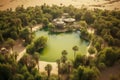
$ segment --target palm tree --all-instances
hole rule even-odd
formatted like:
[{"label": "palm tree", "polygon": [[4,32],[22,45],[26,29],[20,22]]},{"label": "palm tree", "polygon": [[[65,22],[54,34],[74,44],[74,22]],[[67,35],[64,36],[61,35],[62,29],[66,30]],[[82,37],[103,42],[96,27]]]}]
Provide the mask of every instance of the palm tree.
[{"label": "palm tree", "polygon": [[39,72],[39,55],[40,54],[36,53],[34,54],[34,58],[37,64],[38,70]]},{"label": "palm tree", "polygon": [[26,65],[28,69],[30,69],[31,70],[34,66],[35,68],[35,60],[31,57],[33,56],[26,54],[28,55],[24,55],[20,61],[21,63]]},{"label": "palm tree", "polygon": [[65,50],[63,50],[62,53],[61,61],[64,63],[65,63],[67,59],[66,55],[69,53]]},{"label": "palm tree", "polygon": [[65,50],[63,50],[62,53],[63,56],[67,55],[69,53]]},{"label": "palm tree", "polygon": [[57,59],[56,61],[58,65],[58,80],[60,80],[60,59]]},{"label": "palm tree", "polygon": [[70,78],[70,74],[72,69],[72,65],[71,62],[67,62],[67,75],[68,73],[67,80],[71,79]]},{"label": "palm tree", "polygon": [[37,24],[36,20],[32,20],[28,25],[29,25],[31,33],[32,33],[32,30],[33,26]]},{"label": "palm tree", "polygon": [[67,57],[64,55],[61,57],[61,61],[64,63],[67,61]]},{"label": "palm tree", "polygon": [[15,42],[16,41],[11,38],[8,38],[6,42],[6,45],[10,48],[12,49],[12,53],[13,51],[13,49]]},{"label": "palm tree", "polygon": [[76,56],[76,51],[78,51],[78,46],[75,46],[72,48],[74,52],[74,61]]},{"label": "palm tree", "polygon": [[50,76],[50,75],[52,68],[51,64],[47,64],[45,67],[45,69],[47,72],[48,77],[47,80],[49,80]]}]

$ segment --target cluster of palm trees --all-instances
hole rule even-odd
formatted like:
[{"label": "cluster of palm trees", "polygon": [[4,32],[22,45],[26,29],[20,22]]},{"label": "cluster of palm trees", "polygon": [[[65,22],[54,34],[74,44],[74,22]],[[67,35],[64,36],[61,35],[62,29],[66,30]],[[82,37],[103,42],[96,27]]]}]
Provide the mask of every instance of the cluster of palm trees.
[{"label": "cluster of palm trees", "polygon": [[[58,65],[58,80],[62,80],[64,78],[65,80],[69,80],[70,76],[70,74],[72,71],[72,65],[71,61],[68,60],[67,57],[68,52],[65,50],[63,50],[61,54],[62,54],[61,58],[56,60],[56,61]],[[76,56],[76,51],[78,51],[78,46],[75,46],[72,48],[74,52],[74,61]],[[62,77],[62,75],[63,75],[63,76]],[[65,75],[66,76],[64,76],[64,75]]]},{"label": "cluster of palm trees", "polygon": [[[71,71],[72,71],[72,64],[69,60],[68,62],[67,56],[68,52],[65,50],[64,49],[61,53],[62,57],[61,55],[61,58],[56,60],[56,62],[58,66],[58,80],[60,80],[64,79],[69,80]],[[50,80],[50,77],[52,69],[52,65],[51,64],[47,64],[45,67],[46,73],[47,71],[47,77],[48,75],[47,80]],[[74,52],[74,61],[76,56],[76,51],[78,51],[78,46],[75,46],[72,48]],[[39,69],[39,66],[38,67]]]},{"label": "cluster of palm trees", "polygon": [[[63,78],[64,77],[65,77],[65,79],[69,80],[71,71],[72,71],[72,65],[71,61],[68,60],[67,56],[68,52],[65,50],[64,49],[61,53],[61,58],[56,60],[57,66],[58,64],[58,80],[62,80]],[[39,72],[39,54],[38,53],[34,53],[33,56],[34,62],[32,59],[30,55],[27,55],[22,58],[24,60],[22,60],[24,65],[25,64],[27,65],[25,66],[32,67],[30,68],[35,67],[35,64],[37,64],[37,68]],[[50,77],[52,69],[52,65],[51,64],[47,64],[45,67],[45,71],[47,72],[47,80],[50,80]],[[72,48],[74,52],[74,61],[76,56],[76,51],[78,51],[78,47],[76,46],[75,46]],[[67,76],[64,76],[65,74]]]},{"label": "cluster of palm trees", "polygon": [[[63,50],[61,54],[62,54],[61,58],[56,60],[56,62],[58,66],[58,80],[59,80],[63,79],[62,75],[66,75],[66,79],[69,80],[70,76],[70,74],[72,71],[72,65],[70,61],[68,61],[67,56],[68,52],[65,50]],[[45,67],[45,69],[47,72],[47,77],[48,75],[47,80],[51,79],[50,78],[50,76],[52,69],[52,68],[51,64],[47,64]],[[75,46],[72,48],[74,52],[74,61],[76,56],[76,50],[77,52],[79,48],[77,47],[79,46]],[[38,67],[39,67],[39,66],[38,65]]]}]

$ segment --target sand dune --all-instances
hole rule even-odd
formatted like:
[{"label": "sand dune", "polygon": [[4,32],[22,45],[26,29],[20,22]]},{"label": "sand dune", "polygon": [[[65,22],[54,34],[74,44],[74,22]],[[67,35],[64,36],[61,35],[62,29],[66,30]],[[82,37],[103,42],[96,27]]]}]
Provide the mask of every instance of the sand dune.
[{"label": "sand dune", "polygon": [[120,9],[119,4],[120,4],[120,0],[116,0],[118,1],[110,4],[104,4],[109,2],[107,1],[109,0],[0,0],[0,10],[4,10],[8,8],[10,8],[15,9],[17,6],[24,5],[25,8],[30,6],[43,5],[45,3],[49,5],[54,5],[52,4],[59,5],[62,3],[62,4],[67,6],[72,4],[74,6],[78,8],[79,8],[83,5],[84,5],[89,8],[93,8],[96,6],[89,6],[92,5],[103,5],[100,7],[96,7],[102,9],[107,9],[112,10],[116,8]]}]

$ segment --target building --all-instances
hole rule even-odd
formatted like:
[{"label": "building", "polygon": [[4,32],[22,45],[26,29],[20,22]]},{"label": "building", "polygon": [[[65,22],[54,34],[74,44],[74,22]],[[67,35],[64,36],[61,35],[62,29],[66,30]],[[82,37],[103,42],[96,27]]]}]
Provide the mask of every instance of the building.
[{"label": "building", "polygon": [[75,19],[73,18],[66,18],[62,20],[66,23],[71,23],[75,22]]},{"label": "building", "polygon": [[65,23],[62,18],[57,18],[53,20],[53,24],[55,25],[55,28],[60,29],[64,29],[66,24]]}]

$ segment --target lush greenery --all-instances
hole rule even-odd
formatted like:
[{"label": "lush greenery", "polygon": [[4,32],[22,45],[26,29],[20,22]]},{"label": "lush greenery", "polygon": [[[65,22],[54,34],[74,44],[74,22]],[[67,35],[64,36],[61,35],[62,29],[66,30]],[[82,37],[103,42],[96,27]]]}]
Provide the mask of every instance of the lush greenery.
[{"label": "lush greenery", "polygon": [[35,52],[39,52],[46,46],[47,38],[43,36],[40,37],[34,41],[34,42],[29,45],[28,46],[26,52],[30,54],[34,54]]},{"label": "lush greenery", "polygon": [[[88,10],[84,8],[79,9],[75,8],[71,5],[67,7],[65,6],[59,6],[53,5],[51,7],[45,4],[41,6],[40,6],[24,8],[23,6],[17,7],[14,12],[10,9],[8,9],[4,11],[0,11],[0,43],[2,44],[0,47],[2,46],[12,48],[12,50],[16,39],[21,39],[24,41],[25,45],[30,44],[27,48],[27,53],[30,53],[28,54],[23,56],[20,61],[16,61],[17,55],[16,57],[14,51],[13,54],[8,53],[4,54],[0,53],[0,80],[61,80],[64,76],[66,80],[97,80],[99,77],[100,71],[107,67],[111,66],[120,61],[120,11],[114,11],[94,9],[95,10]],[[44,48],[46,43],[47,39],[43,37],[41,37],[33,41],[32,40],[33,38],[31,29],[33,25],[42,23],[44,27],[44,28],[48,28],[51,25],[49,24],[54,18],[61,17],[63,13],[69,13],[69,17],[74,17],[81,26],[79,30],[81,30],[81,36],[88,40],[90,40],[90,46],[91,46],[88,51],[90,52],[89,56],[83,55],[76,55],[76,51],[78,51],[78,47],[77,46],[73,46],[74,54],[74,58],[76,58],[72,61],[67,59],[67,54],[70,54],[65,50],[63,50],[60,59],[57,60],[58,68],[58,78],[57,76],[51,77],[51,72],[52,68],[50,64],[46,65],[45,70],[46,70],[48,75],[43,75],[39,73],[39,67],[38,63],[39,59],[39,55],[34,52],[37,52]],[[95,29],[95,33],[90,35],[86,30],[90,28]],[[91,53],[92,54],[94,53],[95,57],[91,57]],[[34,67],[38,64],[38,70]],[[33,55],[28,55],[31,54]]]}]

